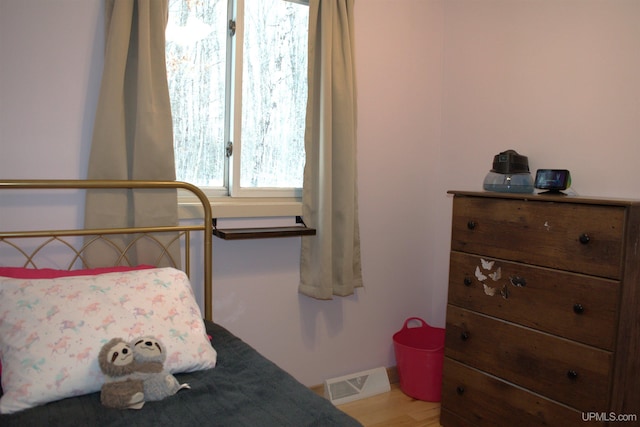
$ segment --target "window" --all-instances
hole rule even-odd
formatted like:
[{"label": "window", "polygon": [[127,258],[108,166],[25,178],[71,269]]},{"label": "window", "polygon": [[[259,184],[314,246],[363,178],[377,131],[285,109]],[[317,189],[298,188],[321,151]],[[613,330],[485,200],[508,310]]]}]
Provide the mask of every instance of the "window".
[{"label": "window", "polygon": [[168,76],[174,127],[174,144],[177,178],[204,187],[209,196],[267,196],[288,197],[299,196],[304,166],[304,135],[307,93],[307,63],[308,7],[298,2],[282,0],[170,0],[166,47]]}]

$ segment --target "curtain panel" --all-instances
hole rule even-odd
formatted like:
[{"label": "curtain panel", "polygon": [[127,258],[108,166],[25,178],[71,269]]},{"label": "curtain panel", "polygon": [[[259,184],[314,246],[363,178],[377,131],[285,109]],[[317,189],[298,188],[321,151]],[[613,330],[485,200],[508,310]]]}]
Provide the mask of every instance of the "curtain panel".
[{"label": "curtain panel", "polygon": [[[105,0],[105,53],[103,74],[94,126],[87,178],[92,179],[146,180],[175,180],[172,121],[165,60],[165,29],[168,17],[168,0]],[[161,190],[89,190],[86,197],[85,224],[86,228],[99,228],[103,226],[148,226],[174,224],[178,221],[176,192]],[[135,248],[130,253],[130,263],[155,262],[158,256],[155,244],[145,241],[134,243]],[[85,256],[92,266],[110,263],[108,245],[101,249],[92,244]],[[179,250],[171,255],[178,266],[180,262]],[[122,242],[125,246],[131,242]]]},{"label": "curtain panel", "polygon": [[356,132],[357,106],[354,48],[354,0],[310,0],[309,7],[308,103],[306,117],[305,143],[306,157],[303,191],[303,215],[306,223],[317,229],[317,236],[302,237],[299,293],[318,299],[331,299],[333,295],[344,296],[353,294],[356,288],[363,286],[361,263],[358,213]]}]

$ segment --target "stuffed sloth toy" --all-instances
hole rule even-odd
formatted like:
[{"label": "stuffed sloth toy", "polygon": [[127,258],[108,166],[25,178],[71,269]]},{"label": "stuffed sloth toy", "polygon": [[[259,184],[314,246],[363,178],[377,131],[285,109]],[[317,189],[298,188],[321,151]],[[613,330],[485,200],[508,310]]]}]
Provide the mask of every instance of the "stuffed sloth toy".
[{"label": "stuffed sloth toy", "polygon": [[122,338],[115,338],[104,344],[99,353],[98,358],[99,365],[101,370],[105,376],[105,382],[101,389],[101,403],[107,407],[119,409],[141,409],[145,402],[143,383],[141,379],[132,379],[131,376],[135,370],[137,364],[134,359],[133,349]]},{"label": "stuffed sloth toy", "polygon": [[166,349],[162,343],[156,338],[152,336],[145,336],[134,340],[129,344],[133,351],[133,356],[135,361],[138,365],[148,367],[144,370],[138,370],[132,377],[143,381],[144,396],[146,401],[154,401],[161,400],[176,393],[183,388],[190,388],[189,384],[180,384],[174,376],[164,369],[163,365],[166,358]]}]

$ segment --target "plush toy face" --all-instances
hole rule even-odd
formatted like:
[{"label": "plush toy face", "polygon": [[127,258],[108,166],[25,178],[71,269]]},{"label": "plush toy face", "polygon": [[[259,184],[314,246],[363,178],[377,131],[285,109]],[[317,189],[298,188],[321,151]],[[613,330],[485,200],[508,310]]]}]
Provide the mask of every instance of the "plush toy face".
[{"label": "plush toy face", "polygon": [[127,343],[120,342],[115,345],[109,349],[108,356],[109,360],[113,365],[118,366],[124,366],[129,364],[133,362],[133,352]]},{"label": "plush toy face", "polygon": [[135,360],[138,362],[164,362],[166,356],[165,347],[156,337],[146,336],[132,341]]},{"label": "plush toy face", "polygon": [[130,345],[120,338],[114,338],[108,342],[102,347],[98,357],[99,364],[102,371],[105,374],[112,377],[125,375],[133,372],[134,362],[134,353]]}]

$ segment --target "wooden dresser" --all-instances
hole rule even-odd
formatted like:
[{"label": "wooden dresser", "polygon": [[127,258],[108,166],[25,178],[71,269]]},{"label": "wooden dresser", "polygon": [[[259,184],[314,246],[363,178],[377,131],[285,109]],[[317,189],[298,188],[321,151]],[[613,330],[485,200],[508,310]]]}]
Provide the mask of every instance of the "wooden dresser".
[{"label": "wooden dresser", "polygon": [[535,426],[640,425],[640,201],[610,200],[569,196],[453,191],[453,210],[445,354],[440,422],[444,426]]}]

